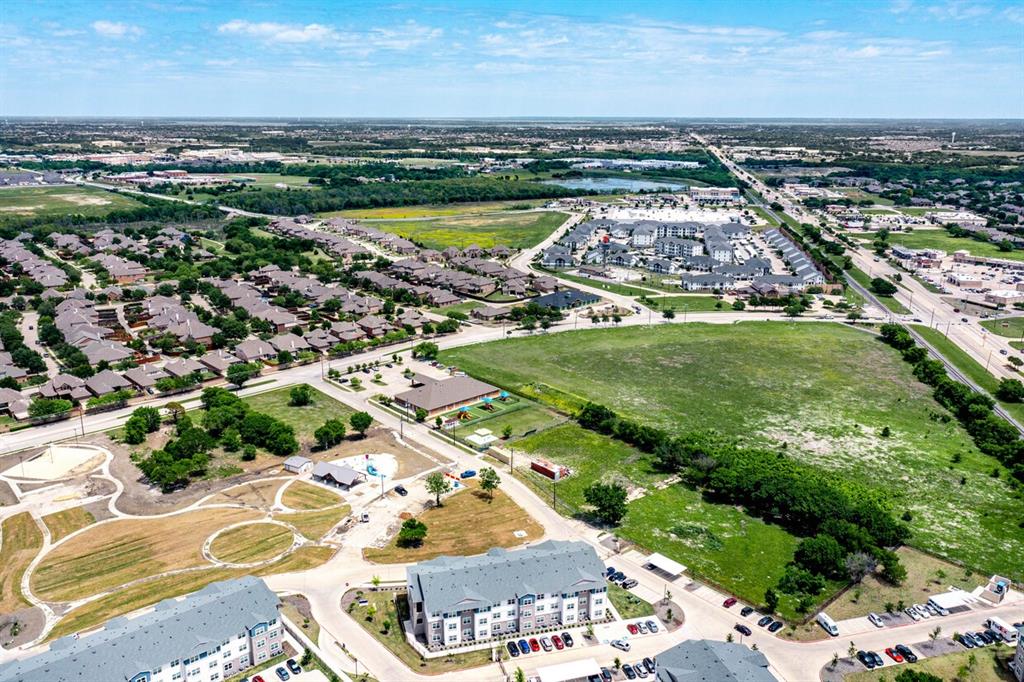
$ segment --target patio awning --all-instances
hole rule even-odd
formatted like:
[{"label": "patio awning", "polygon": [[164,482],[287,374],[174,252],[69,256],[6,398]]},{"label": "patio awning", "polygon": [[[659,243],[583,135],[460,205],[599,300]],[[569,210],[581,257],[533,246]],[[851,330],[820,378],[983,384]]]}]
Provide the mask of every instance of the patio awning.
[{"label": "patio awning", "polygon": [[536,671],[541,682],[567,682],[579,680],[586,680],[593,676],[600,676],[601,668],[593,658],[540,667]]},{"label": "patio awning", "polygon": [[648,562],[657,568],[671,575],[678,575],[684,572],[686,567],[679,563],[659,553],[653,553],[646,558]]}]

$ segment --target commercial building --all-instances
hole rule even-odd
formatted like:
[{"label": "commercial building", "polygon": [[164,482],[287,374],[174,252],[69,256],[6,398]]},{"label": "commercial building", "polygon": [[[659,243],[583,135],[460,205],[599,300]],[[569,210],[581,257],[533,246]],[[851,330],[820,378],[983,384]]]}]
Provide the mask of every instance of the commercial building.
[{"label": "commercial building", "polygon": [[435,379],[416,374],[415,381],[417,386],[410,390],[397,394],[394,398],[396,405],[411,411],[424,409],[430,417],[461,407],[470,405],[486,397],[494,398],[500,394],[500,389],[467,376],[459,376],[446,379]]},{"label": "commercial building", "polygon": [[259,578],[245,577],[239,579],[213,583],[199,591],[178,599],[169,599],[159,603],[152,611],[132,618],[118,617],[107,621],[99,632],[81,636],[73,635],[55,641],[45,653],[0,666],[0,682],[23,682],[29,680],[45,680],[53,682],[120,680],[135,682],[215,682],[226,679],[283,652],[284,631],[278,610],[281,602]]},{"label": "commercial building", "polygon": [[586,543],[550,540],[527,548],[513,551],[496,548],[484,555],[471,557],[441,557],[406,568],[412,633],[425,639],[430,648],[442,648],[463,643],[603,620],[609,615],[603,565],[593,548]]}]

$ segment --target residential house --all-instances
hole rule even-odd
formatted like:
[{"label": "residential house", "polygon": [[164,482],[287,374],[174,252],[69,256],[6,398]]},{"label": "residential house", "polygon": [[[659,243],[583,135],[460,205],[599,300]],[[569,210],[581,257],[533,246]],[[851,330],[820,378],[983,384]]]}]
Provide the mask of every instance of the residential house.
[{"label": "residential house", "polygon": [[268,343],[258,339],[244,341],[234,348],[235,355],[244,362],[256,362],[276,358],[278,352]]},{"label": "residential house", "polygon": [[467,376],[459,376],[445,379],[431,379],[423,377],[420,385],[410,390],[397,394],[393,399],[398,406],[414,412],[418,409],[424,409],[430,417],[478,402],[485,397],[494,398],[500,396],[500,389]]}]

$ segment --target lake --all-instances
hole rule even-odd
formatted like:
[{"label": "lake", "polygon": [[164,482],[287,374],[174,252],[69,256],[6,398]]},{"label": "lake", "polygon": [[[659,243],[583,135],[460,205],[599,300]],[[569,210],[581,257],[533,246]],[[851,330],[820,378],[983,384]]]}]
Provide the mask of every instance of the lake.
[{"label": "lake", "polygon": [[608,177],[598,178],[578,178],[547,180],[543,183],[561,186],[570,189],[597,192],[634,192],[657,191],[678,191],[688,187],[683,184],[626,178]]}]

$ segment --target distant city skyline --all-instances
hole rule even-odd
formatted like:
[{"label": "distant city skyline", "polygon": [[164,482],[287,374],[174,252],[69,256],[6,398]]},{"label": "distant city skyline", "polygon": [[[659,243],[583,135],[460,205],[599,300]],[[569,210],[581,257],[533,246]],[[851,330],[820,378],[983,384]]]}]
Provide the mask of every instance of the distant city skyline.
[{"label": "distant city skyline", "polygon": [[1019,3],[950,0],[865,2],[489,2],[478,0],[425,4],[345,2],[103,2],[38,3],[8,0],[0,17],[0,115],[6,116],[512,118],[520,117],[905,118],[1024,118],[1024,8]]}]

